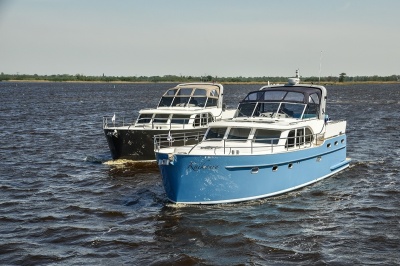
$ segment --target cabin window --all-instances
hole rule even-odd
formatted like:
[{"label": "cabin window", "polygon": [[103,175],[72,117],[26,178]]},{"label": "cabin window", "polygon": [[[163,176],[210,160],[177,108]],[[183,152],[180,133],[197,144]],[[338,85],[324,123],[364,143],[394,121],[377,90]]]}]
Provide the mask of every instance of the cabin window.
[{"label": "cabin window", "polygon": [[286,148],[294,147],[295,145],[298,146],[302,145],[309,144],[313,141],[314,137],[310,128],[299,128],[301,129],[292,130],[289,132],[288,137],[286,143]]},{"label": "cabin window", "polygon": [[181,88],[179,91],[177,96],[190,96],[192,93],[193,89],[191,88]]},{"label": "cabin window", "polygon": [[197,89],[199,88],[195,89],[191,98],[190,99],[189,103],[189,107],[204,107],[207,99],[207,91],[203,89]]},{"label": "cabin window", "polygon": [[256,104],[257,103],[243,103],[239,104],[237,112],[236,117],[251,117],[255,108]]},{"label": "cabin window", "polygon": [[258,143],[277,144],[278,144],[281,133],[280,131],[270,130],[261,129],[257,129],[254,135],[254,142]]},{"label": "cabin window", "polygon": [[167,91],[164,95],[164,96],[168,96],[166,95],[171,96],[175,96],[175,95],[178,90],[179,89],[171,89]]},{"label": "cabin window", "polygon": [[288,92],[284,99],[284,101],[296,102],[300,102],[303,103],[304,101],[304,95],[303,93],[295,92]]},{"label": "cabin window", "polygon": [[245,97],[244,101],[255,101],[260,100],[260,97],[261,99],[264,92],[258,91],[260,92],[254,92],[250,93]]},{"label": "cabin window", "polygon": [[207,100],[206,107],[210,107],[217,106],[218,102],[218,98],[208,98]]},{"label": "cabin window", "polygon": [[279,106],[279,103],[258,103],[253,115],[254,116],[258,116],[273,117],[273,116],[276,112]]},{"label": "cabin window", "polygon": [[213,97],[218,97],[219,95],[218,91],[214,89],[210,92],[210,96]]},{"label": "cabin window", "polygon": [[171,123],[180,124],[188,124],[190,117],[190,115],[183,115],[177,114],[173,114],[172,118],[171,119]]},{"label": "cabin window", "polygon": [[205,138],[207,140],[222,140],[224,136],[227,129],[226,127],[220,128],[218,128],[210,127],[207,132]]},{"label": "cabin window", "polygon": [[281,108],[283,108],[283,112],[287,114],[289,116],[295,118],[300,118],[302,115],[304,111],[306,105],[305,104],[291,103],[286,103],[282,104]]},{"label": "cabin window", "polygon": [[314,139],[314,136],[310,128],[305,128],[305,140],[306,144],[312,143]]},{"label": "cabin window", "polygon": [[265,91],[264,98],[264,100],[278,101],[282,101],[285,95],[286,95],[286,91]]},{"label": "cabin window", "polygon": [[195,89],[194,93],[192,94],[195,96],[207,96],[207,91],[203,89],[197,89],[199,88]]},{"label": "cabin window", "polygon": [[158,107],[167,107],[171,106],[173,100],[176,93],[177,93],[178,89],[174,88],[176,89],[170,89],[164,94],[159,103]]},{"label": "cabin window", "polygon": [[206,97],[191,97],[189,103],[189,107],[204,107],[205,104],[207,99]]},{"label": "cabin window", "polygon": [[202,114],[201,115],[202,121],[202,125],[206,125],[212,122],[213,122],[213,115],[210,113],[204,113]]},{"label": "cabin window", "polygon": [[195,117],[193,126],[196,127],[201,125],[201,121],[200,114],[197,114]]},{"label": "cabin window", "polygon": [[180,97],[175,97],[173,102],[172,105],[172,106],[185,107],[189,100],[189,97],[182,97],[178,96]]},{"label": "cabin window", "polygon": [[304,118],[319,117],[319,105],[315,104],[309,103],[306,108]]},{"label": "cabin window", "polygon": [[297,129],[296,132],[297,130],[296,134],[297,132],[296,137],[296,144],[297,146],[305,144],[304,143],[304,129]]},{"label": "cabin window", "polygon": [[137,123],[142,124],[146,123],[150,123],[151,119],[153,115],[154,114],[140,114],[137,120]]},{"label": "cabin window", "polygon": [[294,147],[295,143],[296,130],[295,132],[295,130],[291,130],[288,135],[286,143],[286,148]]},{"label": "cabin window", "polygon": [[194,120],[194,126],[203,126],[208,125],[208,123],[212,122],[212,114],[210,113],[205,113],[201,114],[197,114]]},{"label": "cabin window", "polygon": [[305,111],[305,113],[304,118],[319,117],[319,110],[320,106],[319,104],[320,100],[318,94],[314,93],[309,96],[309,102]]},{"label": "cabin window", "polygon": [[231,128],[227,137],[227,139],[232,140],[246,140],[248,139],[251,128]]},{"label": "cabin window", "polygon": [[173,96],[163,96],[160,101],[158,107],[170,107],[174,98]]},{"label": "cabin window", "polygon": [[154,117],[153,122],[156,123],[167,123],[169,116],[169,114],[156,114]]},{"label": "cabin window", "polygon": [[260,106],[260,110],[262,113],[266,112],[270,112],[275,113],[277,110],[279,106],[279,103],[261,103]]},{"label": "cabin window", "polygon": [[317,104],[317,106],[320,102],[320,101],[319,97],[317,93],[314,93],[310,95],[309,98],[309,103]]}]

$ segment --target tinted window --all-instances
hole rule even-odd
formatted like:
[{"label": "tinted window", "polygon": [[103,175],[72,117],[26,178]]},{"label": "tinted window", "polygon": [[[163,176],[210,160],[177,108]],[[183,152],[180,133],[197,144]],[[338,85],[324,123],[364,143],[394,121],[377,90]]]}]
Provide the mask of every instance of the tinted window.
[{"label": "tinted window", "polygon": [[280,131],[268,130],[261,129],[257,129],[255,133],[254,138],[255,142],[260,143],[267,143],[278,144],[281,133]]},{"label": "tinted window", "polygon": [[192,92],[193,89],[189,88],[181,88],[179,91],[178,95],[183,96],[190,96]]},{"label": "tinted window", "polygon": [[237,117],[248,117],[252,116],[256,103],[241,103],[238,108]]},{"label": "tinted window", "polygon": [[225,134],[227,128],[214,128],[210,127],[208,131],[206,136],[205,139],[220,139],[222,140]]},{"label": "tinted window", "polygon": [[178,89],[171,89],[169,90],[164,94],[170,96],[174,96],[176,94],[177,90]]},{"label": "tinted window", "polygon": [[156,123],[166,123],[169,117],[169,114],[156,114],[154,117],[153,122]]},{"label": "tinted window", "polygon": [[189,122],[190,116],[188,115],[184,115],[174,114],[171,119],[171,123],[183,124],[187,124]]},{"label": "tinted window", "polygon": [[188,103],[189,99],[189,97],[175,97],[174,101],[173,102],[172,106],[178,106],[183,107]]},{"label": "tinted window", "polygon": [[175,98],[171,97],[165,96],[167,97],[162,97],[158,106],[161,107],[167,107],[171,106],[172,100]]},{"label": "tinted window", "polygon": [[228,135],[227,139],[238,139],[247,140],[251,129],[249,128],[231,128]]},{"label": "tinted window", "polygon": [[215,106],[217,106],[218,99],[214,98],[208,98],[206,107]]},{"label": "tinted window", "polygon": [[263,92],[254,92],[249,94],[248,94],[244,100],[247,101],[255,101],[260,99],[260,96],[262,96]]},{"label": "tinted window", "polygon": [[268,100],[279,101],[283,100],[283,99],[286,94],[286,92],[284,91],[265,91],[264,98],[264,100]]},{"label": "tinted window", "polygon": [[199,95],[203,96],[206,96],[207,94],[206,90],[202,89],[195,89],[194,93],[192,94],[194,95],[196,95],[201,96]]},{"label": "tinted window", "polygon": [[284,99],[286,101],[303,102],[304,102],[304,95],[302,93],[296,92],[288,92]]},{"label": "tinted window", "polygon": [[204,107],[205,103],[207,98],[205,97],[191,97],[189,102],[189,106],[194,107],[192,106],[199,107]]},{"label": "tinted window", "polygon": [[151,121],[152,115],[153,114],[143,114],[139,115],[139,116],[137,120],[137,123],[149,123]]}]

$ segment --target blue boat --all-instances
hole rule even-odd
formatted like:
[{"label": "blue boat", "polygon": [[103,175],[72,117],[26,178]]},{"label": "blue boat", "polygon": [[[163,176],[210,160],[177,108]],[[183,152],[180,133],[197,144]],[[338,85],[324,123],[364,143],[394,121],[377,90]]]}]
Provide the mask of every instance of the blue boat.
[{"label": "blue boat", "polygon": [[171,202],[187,204],[214,204],[238,202],[265,198],[289,192],[317,182],[343,170],[349,166],[350,159],[346,157],[346,121],[334,121],[329,119],[326,110],[327,92],[325,87],[317,85],[304,85],[299,83],[300,79],[297,70],[295,78],[290,78],[288,84],[263,86],[260,90],[251,92],[239,103],[235,116],[230,119],[211,123],[203,138],[197,144],[175,147],[170,145],[178,136],[170,135],[167,142],[163,136],[155,136],[155,152],[167,197]]}]

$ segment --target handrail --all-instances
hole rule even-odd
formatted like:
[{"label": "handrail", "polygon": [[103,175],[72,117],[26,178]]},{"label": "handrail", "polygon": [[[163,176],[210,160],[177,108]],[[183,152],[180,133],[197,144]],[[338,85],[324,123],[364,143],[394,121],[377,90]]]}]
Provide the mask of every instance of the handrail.
[{"label": "handrail", "polygon": [[[198,137],[198,142],[190,149],[188,153],[189,153],[199,144],[205,141],[217,141],[221,144],[217,145],[203,147],[209,149],[213,149],[215,154],[217,153],[217,149],[223,149],[223,154],[231,154],[234,149],[239,151],[245,149],[250,149],[250,154],[254,154],[258,150],[268,148],[272,154],[276,148],[283,147],[287,151],[295,149],[299,149],[321,145],[317,142],[321,140],[322,134],[316,133],[318,134],[312,134],[301,136],[289,137],[281,138],[245,139],[209,139],[202,141]],[[171,135],[165,134],[156,135],[154,138],[154,150],[158,151],[162,148],[168,147],[174,145],[170,145],[171,140],[179,139],[183,136],[189,136],[193,137],[193,133],[176,133]],[[247,143],[250,145],[228,145],[236,142],[244,144]],[[278,145],[281,141],[279,140],[285,140],[283,144]],[[201,137],[205,136],[203,132]],[[180,146],[186,146],[184,141],[184,145]]]},{"label": "handrail", "polygon": [[[109,117],[103,116],[103,129],[106,128],[111,127],[109,126],[116,127],[125,126],[129,124],[130,125],[135,124],[133,123],[127,123],[125,122],[125,118],[119,119],[121,120],[116,120],[112,121],[112,119],[113,118]],[[109,118],[111,120],[112,122],[109,122]],[[109,125],[110,124],[112,125]]]},{"label": "handrail", "polygon": [[192,131],[180,133],[166,134],[162,134],[154,135],[154,150],[159,150],[163,148],[174,146],[178,146],[177,145],[173,145],[175,141],[183,141],[183,145],[178,145],[181,146],[185,146],[189,145],[188,143],[189,141],[190,145],[194,144],[197,144],[201,142],[203,138],[205,133],[204,130],[200,130],[202,131]]}]

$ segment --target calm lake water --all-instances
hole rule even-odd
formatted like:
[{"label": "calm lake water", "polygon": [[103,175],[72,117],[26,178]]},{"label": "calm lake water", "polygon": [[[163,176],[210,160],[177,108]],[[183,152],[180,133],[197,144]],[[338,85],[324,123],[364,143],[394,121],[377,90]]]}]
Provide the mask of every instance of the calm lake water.
[{"label": "calm lake water", "polygon": [[[400,84],[370,85],[328,86],[328,113],[332,119],[344,119],[348,121],[348,154],[353,160],[349,169],[314,185],[277,197],[244,203],[212,206],[179,206],[168,204],[158,170],[153,164],[128,162],[124,164],[113,163],[102,130],[102,117],[116,115],[118,119],[133,120],[141,108],[154,107],[165,90],[175,84],[94,84],[62,83],[17,83],[0,82],[0,230],[0,265],[325,265],[400,265]],[[247,92],[257,89],[262,85],[225,85],[225,103],[234,109]]]}]

